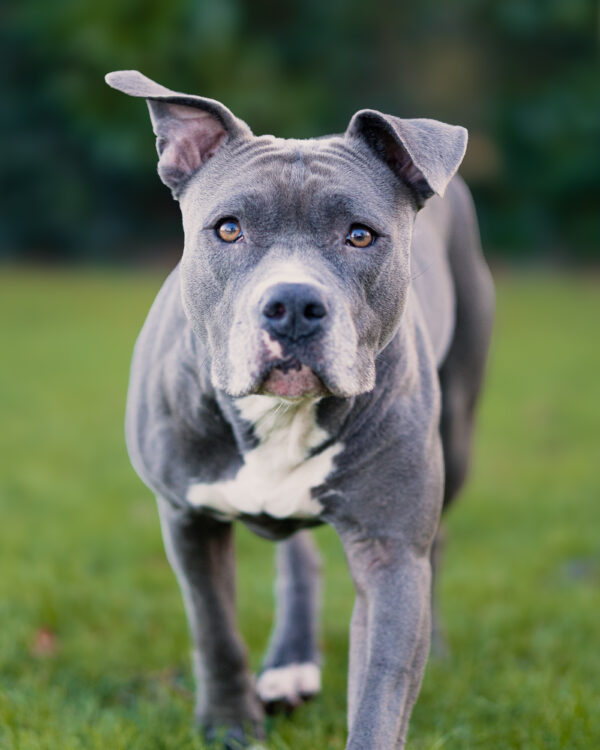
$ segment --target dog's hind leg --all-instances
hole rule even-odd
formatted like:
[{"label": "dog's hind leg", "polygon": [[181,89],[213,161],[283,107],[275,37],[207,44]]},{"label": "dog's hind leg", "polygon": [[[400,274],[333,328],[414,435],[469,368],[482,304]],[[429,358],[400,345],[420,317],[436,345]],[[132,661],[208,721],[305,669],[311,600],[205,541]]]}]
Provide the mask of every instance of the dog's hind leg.
[{"label": "dog's hind leg", "polygon": [[301,531],[277,545],[276,619],[270,643],[257,683],[258,693],[268,712],[289,711],[320,691],[320,671],[317,639],[320,590],[320,559],[309,531]]},{"label": "dog's hind leg", "polygon": [[220,747],[232,750],[249,745],[256,736],[261,737],[263,710],[257,697],[247,663],[245,649],[237,630],[235,614],[235,565],[232,528],[230,523],[223,523],[199,514],[176,510],[166,501],[159,498],[158,505],[167,556],[181,587],[194,646],[194,662],[197,685],[196,719],[207,740],[219,741]]},{"label": "dog's hind leg", "polygon": [[433,655],[439,658],[445,657],[448,653],[448,649],[444,632],[439,614],[439,610],[437,585],[439,578],[438,574],[442,557],[445,538],[445,529],[440,525],[438,529],[430,552],[431,574],[431,651]]},{"label": "dog's hind leg", "polygon": [[442,412],[440,426],[445,461],[445,483],[444,508],[448,505],[464,483],[468,469],[475,410],[483,379],[492,330],[495,304],[492,278],[482,253],[475,211],[469,191],[462,181],[454,180],[448,192],[448,198],[453,204],[453,230],[449,245],[448,257],[456,296],[456,320],[453,341],[439,371],[442,394]]},{"label": "dog's hind leg", "polygon": [[[448,191],[448,198],[453,204],[453,230],[449,245],[448,256],[456,297],[456,323],[453,341],[439,372],[442,395],[442,409],[440,427],[444,455],[445,475],[444,510],[451,503],[463,485],[468,472],[476,407],[483,380],[493,324],[495,302],[492,278],[482,253],[475,211],[469,191],[461,180],[455,178]],[[435,602],[432,603],[432,645],[435,652],[443,654],[445,648]],[[440,566],[444,535],[441,528],[432,547],[433,595]]]}]

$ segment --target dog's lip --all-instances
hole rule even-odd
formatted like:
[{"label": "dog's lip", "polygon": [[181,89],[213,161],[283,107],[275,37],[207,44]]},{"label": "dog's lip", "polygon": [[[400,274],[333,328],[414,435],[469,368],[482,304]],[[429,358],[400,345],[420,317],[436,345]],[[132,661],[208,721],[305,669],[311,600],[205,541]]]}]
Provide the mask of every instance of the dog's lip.
[{"label": "dog's lip", "polygon": [[300,370],[303,364],[298,358],[293,356],[275,360],[269,364],[269,366],[265,374],[263,379],[267,377],[275,369],[281,370],[282,372],[286,373],[292,370]]},{"label": "dog's lip", "polygon": [[286,373],[292,370],[300,370],[302,366],[308,366],[314,373],[316,369],[296,356],[291,355],[272,359],[266,363],[262,370],[260,377],[261,382],[268,378],[269,374],[276,369]]},{"label": "dog's lip", "polygon": [[258,392],[290,399],[303,398],[309,396],[323,396],[330,392],[320,375],[314,368],[295,357],[288,357],[283,359],[278,359],[271,363],[266,371],[262,376]]}]

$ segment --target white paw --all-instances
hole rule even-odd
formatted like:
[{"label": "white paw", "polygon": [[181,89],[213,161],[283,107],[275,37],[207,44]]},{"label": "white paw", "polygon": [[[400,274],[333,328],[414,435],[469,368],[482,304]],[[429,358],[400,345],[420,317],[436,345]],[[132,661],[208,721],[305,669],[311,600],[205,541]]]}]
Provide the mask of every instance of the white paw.
[{"label": "white paw", "polygon": [[264,703],[283,701],[294,706],[299,704],[304,700],[317,694],[321,688],[321,670],[315,663],[305,662],[307,663],[296,663],[276,668],[268,669],[259,676],[257,682],[257,691],[260,698]]}]

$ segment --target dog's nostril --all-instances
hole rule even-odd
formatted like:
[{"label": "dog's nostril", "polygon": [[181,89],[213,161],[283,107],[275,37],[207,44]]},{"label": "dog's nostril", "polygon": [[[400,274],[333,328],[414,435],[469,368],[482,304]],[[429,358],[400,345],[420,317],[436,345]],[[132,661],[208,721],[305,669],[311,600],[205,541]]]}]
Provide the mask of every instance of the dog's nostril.
[{"label": "dog's nostril", "polygon": [[325,298],[318,287],[307,284],[289,282],[285,283],[281,282],[268,288],[260,299],[259,305],[261,324],[272,337],[282,337],[289,340],[295,341],[317,335],[324,330],[324,324],[327,320],[328,308]]},{"label": "dog's nostril", "polygon": [[310,303],[305,306],[304,311],[304,317],[308,319],[319,319],[325,317],[326,313],[325,307],[320,303]]},{"label": "dog's nostril", "polygon": [[280,302],[271,302],[265,306],[263,311],[265,316],[272,319],[279,319],[284,317],[286,313],[286,308],[284,304]]}]

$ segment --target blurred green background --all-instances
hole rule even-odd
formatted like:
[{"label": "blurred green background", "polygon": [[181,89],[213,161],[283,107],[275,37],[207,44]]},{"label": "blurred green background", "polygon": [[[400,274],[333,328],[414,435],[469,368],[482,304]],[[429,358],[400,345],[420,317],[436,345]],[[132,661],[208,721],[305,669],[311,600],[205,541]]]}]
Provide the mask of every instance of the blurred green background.
[{"label": "blurred green background", "polygon": [[367,106],[401,116],[428,116],[467,126],[472,136],[462,172],[475,192],[486,249],[496,257],[588,261],[597,256],[600,240],[600,116],[598,5],[595,0],[425,0],[416,3],[352,0],[285,2],[278,0],[173,0],[169,2],[108,0],[101,2],[27,0],[2,7],[0,38],[0,68],[6,79],[2,87],[2,215],[0,239],[2,257],[110,261],[167,256],[181,245],[177,209],[156,177],[153,138],[144,105],[107,89],[102,76],[111,69],[136,68],[172,88],[220,99],[257,132],[299,137],[342,131],[354,111]]},{"label": "blurred green background", "polygon": [[[154,500],[132,471],[125,452],[122,424],[128,366],[133,341],[161,282],[161,272],[17,269],[0,275],[0,337],[7,366],[0,367],[0,746],[7,750],[207,750],[192,728],[193,709],[190,646],[182,599],[164,553]],[[600,745],[600,630],[600,515],[598,461],[600,454],[600,348],[596,345],[600,304],[597,276],[534,273],[502,274],[497,278],[498,312],[492,360],[476,436],[474,470],[465,492],[446,518],[448,540],[441,580],[441,605],[450,651],[446,658],[431,658],[409,732],[409,750],[596,750]],[[354,593],[341,545],[330,527],[314,533],[323,555],[325,578],[322,637],[324,694],[288,720],[269,721],[269,750],[343,750],[345,743],[345,701],[349,623]],[[259,667],[271,627],[274,546],[237,525],[238,613],[254,670]]]}]

